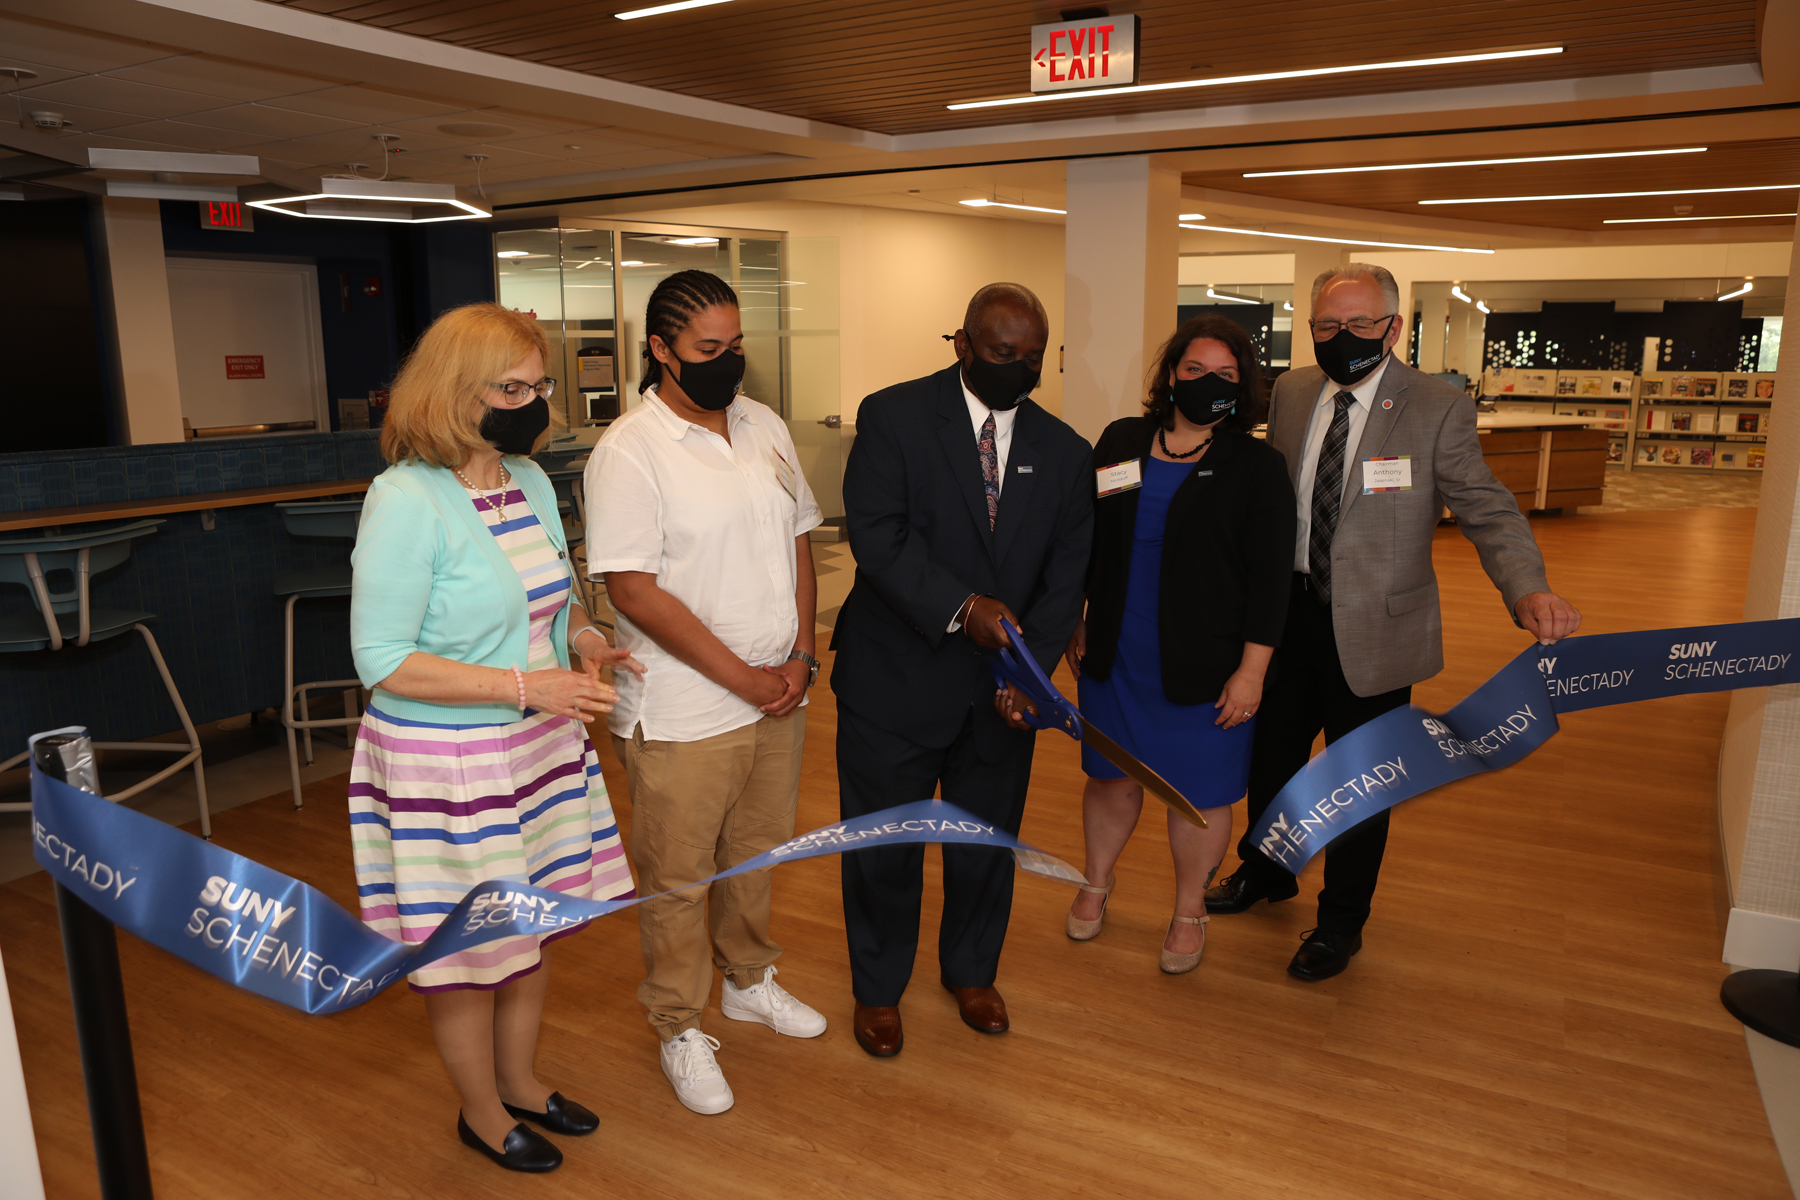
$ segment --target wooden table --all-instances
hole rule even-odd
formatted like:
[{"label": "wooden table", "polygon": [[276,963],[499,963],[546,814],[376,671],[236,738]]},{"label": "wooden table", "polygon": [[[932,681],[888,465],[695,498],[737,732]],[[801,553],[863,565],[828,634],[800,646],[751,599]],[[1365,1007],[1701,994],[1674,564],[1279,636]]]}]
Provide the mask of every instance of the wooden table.
[{"label": "wooden table", "polygon": [[0,513],[0,532],[23,530],[124,519],[132,519],[163,514],[275,503],[285,501],[317,499],[341,494],[366,492],[372,482],[372,478],[356,478],[294,484],[138,500]]},{"label": "wooden table", "polygon": [[1566,508],[1603,503],[1608,435],[1601,418],[1520,413],[1482,413],[1476,418],[1485,461],[1503,485],[1515,495],[1521,509],[1558,512]]}]

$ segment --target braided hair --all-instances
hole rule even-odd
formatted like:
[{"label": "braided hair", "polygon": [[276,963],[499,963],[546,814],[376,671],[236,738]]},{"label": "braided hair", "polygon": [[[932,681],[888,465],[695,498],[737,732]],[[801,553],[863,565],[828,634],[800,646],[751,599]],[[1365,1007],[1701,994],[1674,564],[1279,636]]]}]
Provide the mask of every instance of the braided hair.
[{"label": "braided hair", "polygon": [[648,301],[645,318],[645,349],[646,368],[638,387],[640,393],[661,382],[662,365],[649,350],[649,336],[654,335],[662,339],[672,352],[677,334],[689,326],[696,316],[707,309],[718,306],[739,307],[739,298],[731,286],[713,273],[689,268],[669,276],[657,284]]}]

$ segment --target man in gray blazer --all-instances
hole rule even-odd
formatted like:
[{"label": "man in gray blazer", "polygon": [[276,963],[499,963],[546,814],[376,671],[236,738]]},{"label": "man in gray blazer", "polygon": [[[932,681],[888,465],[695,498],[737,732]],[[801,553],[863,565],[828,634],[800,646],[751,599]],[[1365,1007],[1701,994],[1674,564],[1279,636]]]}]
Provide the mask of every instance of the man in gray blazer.
[{"label": "man in gray blazer", "polygon": [[[1526,519],[1484,462],[1472,402],[1464,393],[1391,357],[1403,329],[1397,284],[1388,271],[1366,263],[1328,269],[1314,282],[1311,329],[1319,365],[1286,372],[1274,386],[1268,439],[1285,456],[1297,495],[1298,526],[1292,601],[1258,718],[1248,788],[1249,825],[1238,845],[1240,869],[1206,893],[1210,913],[1239,913],[1262,899],[1281,901],[1298,894],[1295,877],[1260,853],[1249,835],[1271,800],[1310,757],[1313,740],[1322,730],[1328,743],[1410,699],[1411,686],[1442,670],[1442,622],[1432,556],[1433,534],[1444,506],[1454,513],[1516,624],[1547,644],[1576,631],[1581,615],[1549,589],[1541,556]],[[1360,947],[1387,839],[1386,811],[1339,836],[1327,849],[1316,929],[1307,932],[1287,971],[1313,982],[1339,974]]]}]

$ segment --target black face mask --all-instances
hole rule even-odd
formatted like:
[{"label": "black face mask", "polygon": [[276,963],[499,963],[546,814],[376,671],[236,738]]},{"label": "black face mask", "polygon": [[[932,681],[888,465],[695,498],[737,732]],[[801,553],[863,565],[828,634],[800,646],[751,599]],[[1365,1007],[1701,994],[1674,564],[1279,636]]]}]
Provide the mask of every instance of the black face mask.
[{"label": "black face mask", "polygon": [[1316,342],[1314,346],[1316,360],[1331,380],[1345,387],[1353,386],[1374,371],[1386,356],[1385,337],[1367,338],[1356,336],[1348,327],[1344,327],[1332,338],[1324,342]]},{"label": "black face mask", "polygon": [[1226,379],[1214,372],[1210,372],[1197,378],[1175,380],[1171,388],[1171,399],[1183,417],[1195,425],[1208,426],[1235,412],[1240,394],[1240,383]]},{"label": "black face mask", "polygon": [[543,396],[537,396],[530,402],[517,408],[507,409],[488,406],[479,428],[481,436],[504,454],[522,456],[529,456],[538,437],[548,426],[550,418],[549,407]]},{"label": "black face mask", "polygon": [[723,410],[731,404],[736,395],[745,370],[745,356],[739,352],[728,350],[711,359],[695,362],[674,358],[681,366],[680,374],[671,373],[681,389],[696,406],[709,411]]},{"label": "black face mask", "polygon": [[970,358],[962,367],[964,377],[970,390],[991,410],[1003,411],[1015,408],[1039,385],[1041,372],[1033,369],[1023,359],[1003,364],[992,363],[972,353]]}]

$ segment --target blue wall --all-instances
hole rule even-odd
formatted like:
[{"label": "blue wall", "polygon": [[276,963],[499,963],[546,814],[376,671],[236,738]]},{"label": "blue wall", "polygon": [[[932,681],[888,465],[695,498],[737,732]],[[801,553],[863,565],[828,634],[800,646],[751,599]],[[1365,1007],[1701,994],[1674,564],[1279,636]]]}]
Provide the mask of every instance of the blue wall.
[{"label": "blue wall", "polygon": [[[493,299],[492,233],[484,222],[415,226],[298,218],[256,210],[253,233],[201,228],[197,202],[164,201],[161,207],[165,252],[170,255],[313,262],[317,266],[324,360],[335,429],[337,399],[361,397],[390,383],[406,350],[440,312],[459,305]],[[379,296],[365,295],[365,281],[378,280]]]},{"label": "blue wall", "polygon": [[[283,603],[271,591],[277,573],[349,559],[349,542],[299,541],[287,533],[273,504],[216,509],[214,528],[207,530],[199,511],[168,514],[158,533],[134,542],[131,560],[91,582],[93,605],[156,613],[151,625],[193,721],[205,722],[282,704]],[[339,434],[306,434],[34,454],[0,454],[0,512],[188,495],[291,483],[367,478],[383,470],[374,431]],[[100,740],[132,740],[181,727],[140,638],[133,633],[85,648],[0,655],[0,759],[22,750],[28,734],[69,724],[87,724]],[[296,609],[296,665],[299,679],[351,678],[347,599],[302,602]],[[23,587],[0,584],[0,616],[38,617]],[[27,539],[29,532],[0,533],[0,539]]]}]

